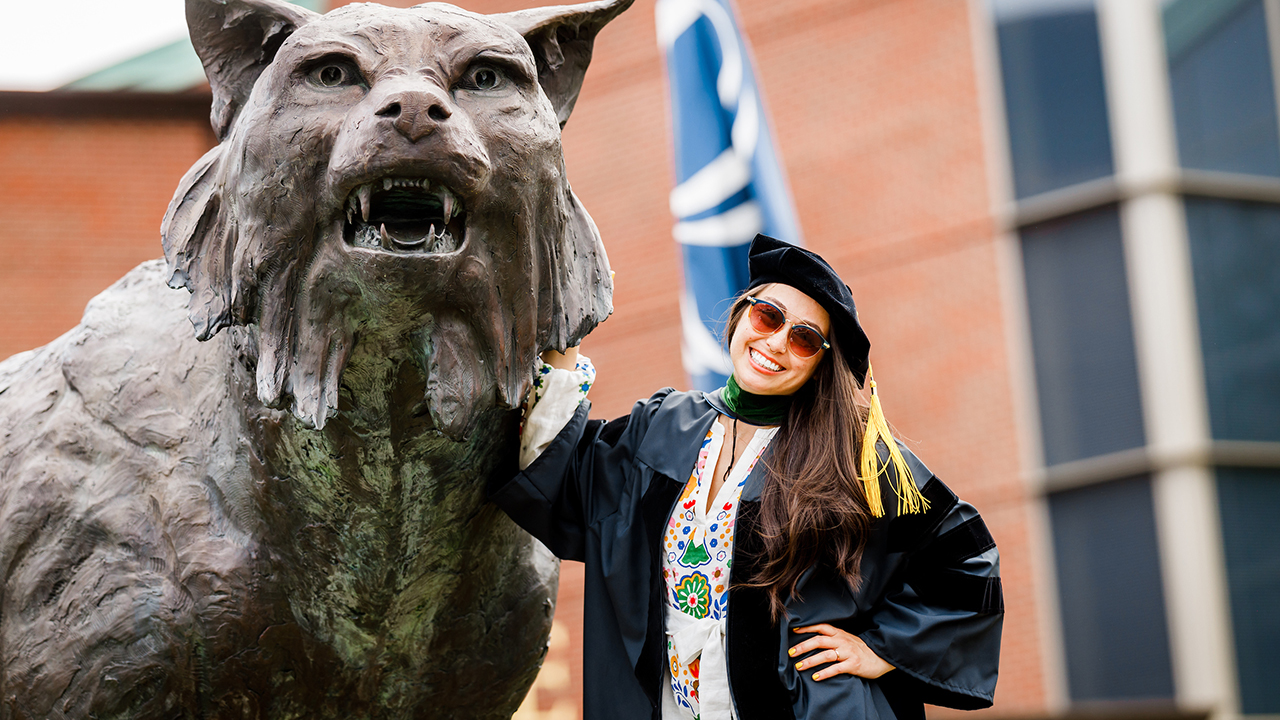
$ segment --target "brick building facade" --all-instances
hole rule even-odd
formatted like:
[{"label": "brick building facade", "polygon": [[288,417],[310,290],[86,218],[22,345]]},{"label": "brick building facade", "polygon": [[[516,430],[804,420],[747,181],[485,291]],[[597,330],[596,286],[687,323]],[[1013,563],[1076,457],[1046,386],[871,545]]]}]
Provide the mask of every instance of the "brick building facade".
[{"label": "brick building facade", "polygon": [[86,302],[139,263],[161,255],[157,229],[179,178],[214,142],[208,122],[208,93],[189,95],[83,94],[63,93],[0,93],[0,229],[0,303],[7,309],[0,321],[0,358],[47,343],[78,323]]},{"label": "brick building facade", "polygon": [[[996,715],[1038,717],[1099,700],[1150,700],[1187,710],[1280,712],[1234,675],[1236,649],[1226,606],[1237,597],[1227,581],[1213,508],[1196,515],[1208,547],[1210,590],[1184,592],[1170,554],[1180,549],[1167,530],[1219,465],[1278,466],[1280,433],[1241,450],[1255,455],[1161,465],[1149,445],[1057,461],[1045,455],[1046,371],[1034,325],[1040,321],[1032,241],[1048,222],[1067,223],[1078,214],[1112,207],[1129,219],[1150,192],[1179,201],[1188,175],[1170,167],[1171,184],[1149,191],[1123,190],[1132,146],[1121,108],[1110,108],[1116,145],[1111,185],[1067,184],[1029,195],[1018,191],[1017,89],[1010,74],[1017,21],[1066,12],[1102,17],[1101,41],[1109,93],[1150,57],[1120,57],[1168,3],[1133,2],[1146,19],[1126,17],[1122,0],[1040,3],[1042,14],[1000,14],[1012,0],[740,0],[738,5],[808,245],[828,258],[852,288],[873,346],[872,355],[887,414],[904,440],[955,490],[981,510],[1000,546],[1007,613]],[[158,224],[180,175],[213,142],[196,97],[170,105],[151,95],[122,106],[116,96],[5,96],[0,103],[0,298],[10,311],[0,317],[0,357],[47,342],[74,325],[86,301],[139,261],[159,255]],[[597,417],[625,414],[633,400],[664,386],[686,386],[680,358],[679,268],[667,200],[672,178],[662,69],[651,2],[640,2],[604,30],[564,140],[569,179],[600,228],[616,275],[615,315],[583,344],[600,372],[592,397]],[[1111,601],[1069,594],[1071,547],[1050,530],[1049,518],[1068,528],[1068,500],[1135,476],[1155,489],[1154,519],[1164,534],[1144,540],[1162,560],[1154,571],[1168,598],[1188,597],[1192,610],[1170,606],[1164,652],[1169,690],[1092,690],[1080,673],[1072,609],[1107,619]],[[520,718],[575,719],[581,690],[581,571],[565,563],[551,653]],[[1184,618],[1207,612],[1212,681],[1195,681],[1197,648]],[[1237,184],[1250,202],[1280,202],[1276,184],[1266,178]],[[1147,398],[1163,393],[1157,361],[1137,371]],[[529,4],[518,0],[477,0],[468,9],[495,13]],[[1124,241],[1133,245],[1152,221],[1130,219]],[[1168,74],[1157,61],[1155,74],[1132,82],[1165,84]],[[1149,399],[1139,412],[1150,427],[1158,410]],[[1145,343],[1140,317],[1125,342]],[[1280,545],[1275,534],[1259,538],[1265,548]],[[1234,197],[1220,185],[1199,192]],[[1201,473],[1177,486],[1187,466]]]}]

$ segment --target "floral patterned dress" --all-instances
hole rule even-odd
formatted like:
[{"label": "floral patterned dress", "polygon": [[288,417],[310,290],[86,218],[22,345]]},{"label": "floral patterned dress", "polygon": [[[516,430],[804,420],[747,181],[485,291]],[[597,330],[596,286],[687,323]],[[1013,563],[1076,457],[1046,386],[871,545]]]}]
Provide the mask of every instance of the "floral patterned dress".
[{"label": "floral patterned dress", "polygon": [[[718,701],[717,708],[728,707],[728,676],[723,666],[723,628],[727,613],[729,579],[733,558],[734,527],[740,495],[747,478],[778,428],[762,428],[757,430],[708,509],[707,497],[726,434],[720,423],[714,423],[703,441],[697,462],[670,518],[664,537],[662,572],[666,590],[669,676],[669,685],[663,704],[663,720],[700,718],[704,695],[714,694]],[[703,632],[690,651],[689,641],[682,647],[677,630],[695,625],[692,619],[707,627],[709,620],[717,622],[719,632]],[[709,669],[716,664],[715,676],[700,676],[704,665]],[[692,658],[681,659],[679,649]]]}]

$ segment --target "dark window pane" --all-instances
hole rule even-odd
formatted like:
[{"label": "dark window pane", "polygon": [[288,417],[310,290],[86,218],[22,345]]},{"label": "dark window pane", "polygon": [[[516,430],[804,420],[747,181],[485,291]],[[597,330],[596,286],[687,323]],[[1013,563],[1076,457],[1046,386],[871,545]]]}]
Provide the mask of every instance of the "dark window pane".
[{"label": "dark window pane", "polygon": [[1221,519],[1242,709],[1247,714],[1280,714],[1280,521],[1280,470],[1222,468],[1217,473]]},{"label": "dark window pane", "polygon": [[[1008,1],[996,4],[997,30],[1016,195],[1020,198],[1111,174],[1113,165],[1096,17],[1091,3],[1059,3],[1041,8]],[[1014,8],[1001,13],[1001,6]]]},{"label": "dark window pane", "polygon": [[1049,499],[1071,700],[1076,701],[1172,698],[1173,688],[1165,610],[1149,477],[1139,477],[1052,494]]},{"label": "dark window pane", "polygon": [[1046,463],[1050,465],[1142,446],[1145,442],[1118,212],[1114,206],[1023,229],[1022,243],[1031,330]]},{"label": "dark window pane", "polygon": [[1217,439],[1280,441],[1280,205],[1190,197],[1185,199],[1212,431]]},{"label": "dark window pane", "polygon": [[1167,6],[1164,15],[1176,128],[1181,162],[1184,167],[1276,176],[1280,174],[1280,140],[1278,136],[1276,103],[1263,0],[1179,0]]}]

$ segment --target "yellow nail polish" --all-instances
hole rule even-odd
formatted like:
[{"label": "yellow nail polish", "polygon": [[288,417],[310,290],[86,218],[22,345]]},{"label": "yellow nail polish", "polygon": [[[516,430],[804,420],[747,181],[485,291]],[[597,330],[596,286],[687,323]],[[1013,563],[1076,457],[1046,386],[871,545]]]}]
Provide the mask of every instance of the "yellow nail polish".
[{"label": "yellow nail polish", "polygon": [[795,648],[791,648],[788,652],[789,656],[793,656],[797,653]]},{"label": "yellow nail polish", "polygon": [[803,668],[803,661],[796,663],[796,669],[798,670],[802,670]]},{"label": "yellow nail polish", "polygon": [[814,673],[813,678],[816,682],[817,681],[819,680],[819,675],[818,673]]}]

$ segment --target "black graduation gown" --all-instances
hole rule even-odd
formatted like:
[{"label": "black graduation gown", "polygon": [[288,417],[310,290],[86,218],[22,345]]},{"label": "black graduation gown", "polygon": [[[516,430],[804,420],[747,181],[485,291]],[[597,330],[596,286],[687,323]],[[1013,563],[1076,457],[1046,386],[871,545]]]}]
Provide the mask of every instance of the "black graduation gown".
[{"label": "black graduation gown", "polygon": [[[744,488],[736,529],[726,639],[731,692],[740,720],[790,718],[923,719],[923,702],[965,709],[990,707],[996,682],[1003,609],[996,547],[975,509],[959,499],[904,447],[904,455],[931,508],[926,513],[894,517],[892,506],[872,527],[862,563],[862,583],[857,591],[821,567],[807,570],[781,624],[772,624],[763,592],[737,584],[752,574],[752,557],[759,544],[757,521],[764,463],[758,463]],[[587,720],[658,720],[666,657],[661,542],[672,509],[693,468],[702,441],[718,414],[702,393],[665,390],[635,404],[630,415],[608,422],[587,420],[590,403],[584,400],[571,420],[541,456],[515,478],[493,478],[490,498],[560,558],[585,563],[584,642],[584,712]],[[859,635],[876,654],[898,668],[875,681],[843,674],[817,683],[796,669],[786,650],[801,639],[790,628],[826,622]],[[887,485],[882,496],[894,497]]]}]

